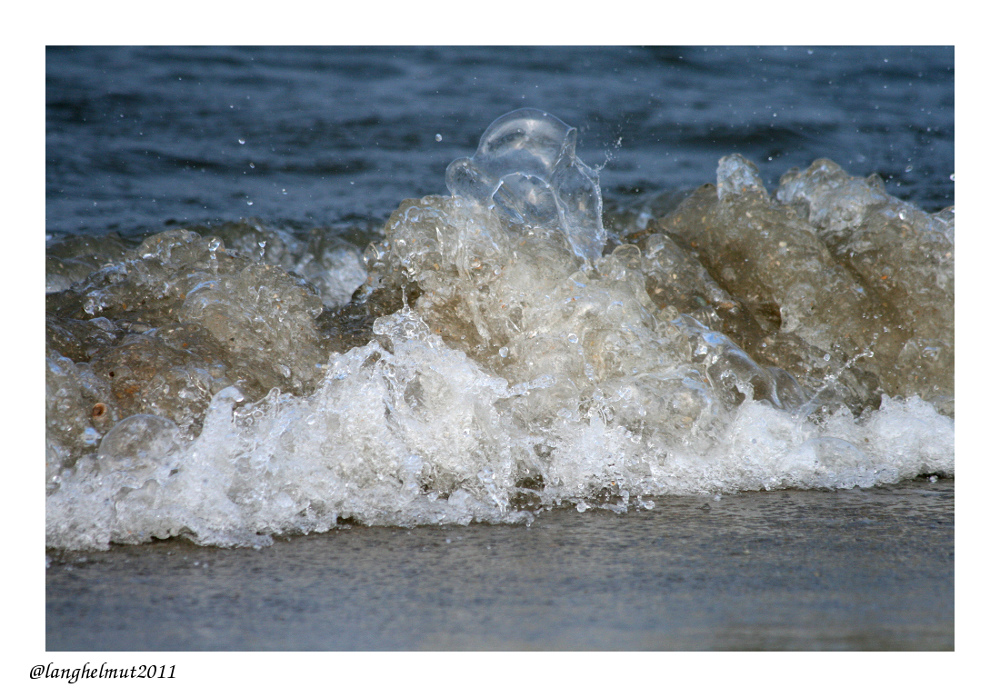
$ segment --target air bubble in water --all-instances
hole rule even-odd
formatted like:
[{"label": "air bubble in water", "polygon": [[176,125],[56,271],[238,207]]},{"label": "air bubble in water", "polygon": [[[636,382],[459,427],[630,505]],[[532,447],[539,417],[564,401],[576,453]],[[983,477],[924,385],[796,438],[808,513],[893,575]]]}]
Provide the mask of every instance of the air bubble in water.
[{"label": "air bubble in water", "polygon": [[488,208],[492,206],[510,223],[528,228],[539,227],[562,231],[575,254],[591,261],[600,257],[607,238],[601,219],[602,201],[597,173],[578,159],[575,152],[577,131],[552,115],[535,109],[526,108],[517,110],[499,118],[485,131],[474,157],[455,160],[447,169],[447,184],[452,195],[475,201]]}]

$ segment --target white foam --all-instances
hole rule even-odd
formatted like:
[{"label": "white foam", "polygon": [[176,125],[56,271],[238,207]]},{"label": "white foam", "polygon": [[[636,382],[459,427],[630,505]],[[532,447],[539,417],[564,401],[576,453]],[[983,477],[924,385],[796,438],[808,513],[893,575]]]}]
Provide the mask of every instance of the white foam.
[{"label": "white foam", "polygon": [[796,487],[844,488],[889,483],[928,473],[954,474],[954,422],[919,399],[887,400],[881,409],[858,420],[844,412],[821,424],[761,401],[744,401],[712,438],[686,443],[657,429],[643,436],[601,413],[613,400],[580,412],[553,414],[550,422],[518,423],[518,406],[545,385],[511,385],[484,371],[464,353],[447,348],[410,309],[381,320],[379,330],[393,352],[376,342],[333,357],[319,391],[301,398],[274,392],[259,403],[241,405],[237,388],[222,390],[212,401],[202,433],[191,442],[172,444],[169,452],[131,451],[131,467],[104,472],[96,463],[81,463],[48,500],[48,543],[67,548],[102,548],[110,542],[137,543],[162,536],[185,535],[205,545],[266,545],[270,535],[326,531],[347,518],[372,526],[526,521],[531,515],[513,504],[520,480],[539,471],[543,485],[535,490],[539,507],[570,502],[583,509],[596,505],[623,511],[655,495],[729,492]]}]

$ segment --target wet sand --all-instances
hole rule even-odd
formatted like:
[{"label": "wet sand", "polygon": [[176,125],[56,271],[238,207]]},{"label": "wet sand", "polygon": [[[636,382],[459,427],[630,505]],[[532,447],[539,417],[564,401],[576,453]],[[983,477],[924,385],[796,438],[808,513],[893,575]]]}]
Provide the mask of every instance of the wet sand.
[{"label": "wet sand", "polygon": [[762,492],[728,496],[659,498],[653,510],[618,515],[602,511],[555,510],[543,513],[528,527],[478,525],[408,529],[350,527],[325,534],[281,540],[260,550],[204,548],[176,540],[97,553],[53,553],[46,574],[46,648],[51,651],[308,650],[954,650],[954,481],[920,481],[875,490]]}]

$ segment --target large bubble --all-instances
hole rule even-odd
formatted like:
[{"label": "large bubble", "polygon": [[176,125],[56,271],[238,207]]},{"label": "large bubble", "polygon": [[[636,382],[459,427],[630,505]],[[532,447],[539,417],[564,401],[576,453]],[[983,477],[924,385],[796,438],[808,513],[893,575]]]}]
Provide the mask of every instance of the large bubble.
[{"label": "large bubble", "polygon": [[577,131],[552,115],[536,109],[524,108],[509,113],[495,120],[484,133],[474,157],[455,160],[447,169],[447,185],[453,196],[469,199],[491,208],[513,225],[561,231],[575,254],[590,261],[599,258],[608,238],[602,224],[602,201],[597,172],[578,159],[575,152]]}]

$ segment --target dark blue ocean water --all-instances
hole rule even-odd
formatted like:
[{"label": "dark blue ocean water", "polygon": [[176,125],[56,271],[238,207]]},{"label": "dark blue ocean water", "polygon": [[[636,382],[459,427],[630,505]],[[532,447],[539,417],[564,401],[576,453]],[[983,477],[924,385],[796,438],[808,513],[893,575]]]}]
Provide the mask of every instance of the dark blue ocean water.
[{"label": "dark blue ocean water", "polygon": [[142,235],[179,224],[214,223],[252,217],[297,229],[348,224],[379,224],[405,198],[445,192],[444,173],[450,160],[472,154],[484,129],[498,116],[525,105],[547,110],[580,130],[578,154],[588,164],[600,167],[605,200],[623,205],[640,192],[689,189],[714,180],[718,158],[737,151],[758,164],[770,188],[787,169],[807,166],[818,157],[832,158],[853,175],[882,174],[891,193],[932,211],[954,202],[954,51],[951,47],[693,48],[535,47],[52,47],[47,50],[46,226],[50,236],[70,233]]}]

